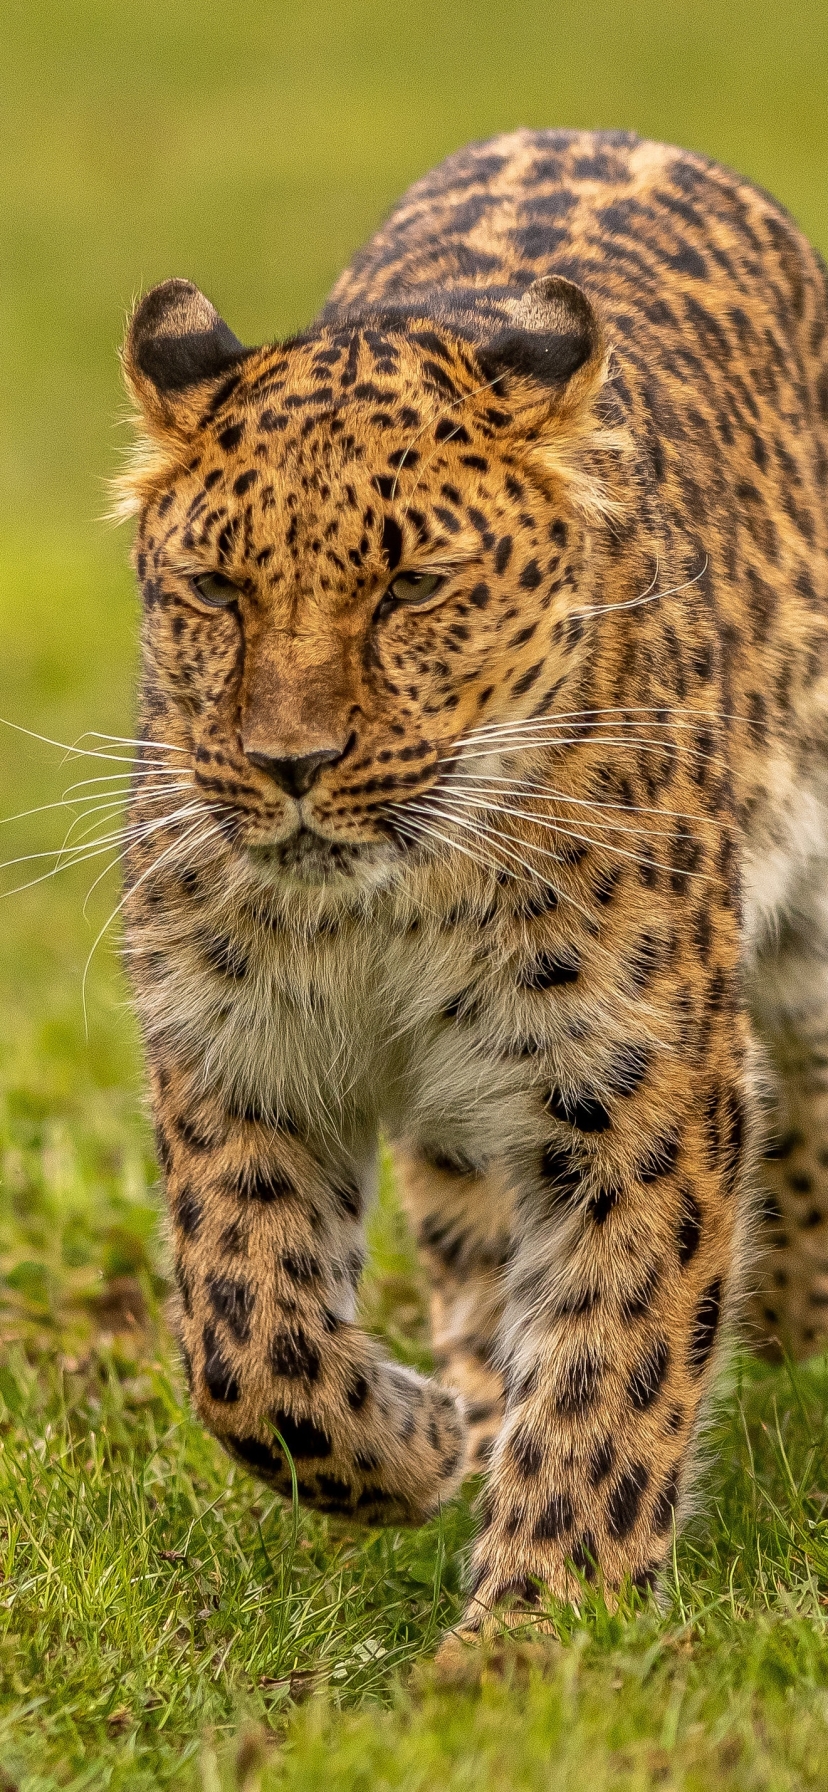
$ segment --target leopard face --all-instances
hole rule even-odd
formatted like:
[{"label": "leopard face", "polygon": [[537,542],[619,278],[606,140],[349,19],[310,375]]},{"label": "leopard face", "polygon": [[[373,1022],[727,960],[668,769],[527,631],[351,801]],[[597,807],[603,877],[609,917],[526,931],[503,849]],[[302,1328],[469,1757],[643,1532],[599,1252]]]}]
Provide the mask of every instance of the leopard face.
[{"label": "leopard face", "polygon": [[[422,320],[324,327],[286,346],[244,352],[200,293],[175,280],[148,296],[134,319],[125,354],[128,379],[142,409],[151,453],[132,478],[132,503],[140,512],[135,561],[144,596],[144,688],[155,732],[185,749],[200,798],[218,809],[231,847],[265,880],[384,879],[419,845],[413,803],[450,777],[473,730],[549,712],[583,648],[579,607],[589,604],[589,521],[571,478],[566,456],[600,376],[601,348],[593,318],[563,332],[565,378],[538,378],[515,361],[512,330],[500,358]],[[211,348],[210,377],[184,380],[194,339]]]}]

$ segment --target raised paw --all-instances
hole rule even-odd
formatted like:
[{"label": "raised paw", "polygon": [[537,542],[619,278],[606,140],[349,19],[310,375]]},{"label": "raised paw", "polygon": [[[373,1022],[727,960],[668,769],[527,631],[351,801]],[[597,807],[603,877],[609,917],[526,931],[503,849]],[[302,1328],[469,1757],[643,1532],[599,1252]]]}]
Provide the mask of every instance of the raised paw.
[{"label": "raised paw", "polygon": [[[332,1516],[364,1524],[416,1525],[426,1520],[457,1490],[464,1472],[465,1446],[463,1421],[451,1393],[395,1365],[378,1365],[370,1382],[367,1375],[349,1385],[360,1394],[357,1408],[352,1400],[337,1401],[334,1389],[325,1401],[317,1400],[310,1415],[272,1408],[265,1415],[251,1414],[250,1427],[219,1430],[222,1442],[253,1471],[289,1499],[293,1480],[285,1449],[290,1452],[300,1501]],[[216,1415],[199,1408],[216,1431]]]}]

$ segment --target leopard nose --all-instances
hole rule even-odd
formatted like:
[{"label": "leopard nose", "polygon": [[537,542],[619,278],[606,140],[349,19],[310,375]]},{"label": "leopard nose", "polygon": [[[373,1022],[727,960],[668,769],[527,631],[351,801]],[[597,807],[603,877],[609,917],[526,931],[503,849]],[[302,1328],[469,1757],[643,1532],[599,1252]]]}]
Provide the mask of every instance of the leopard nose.
[{"label": "leopard nose", "polygon": [[251,762],[274,780],[286,793],[295,798],[305,796],[323,766],[338,761],[343,755],[343,749],[329,748],[298,756],[278,757],[255,751],[249,751],[247,756]]}]

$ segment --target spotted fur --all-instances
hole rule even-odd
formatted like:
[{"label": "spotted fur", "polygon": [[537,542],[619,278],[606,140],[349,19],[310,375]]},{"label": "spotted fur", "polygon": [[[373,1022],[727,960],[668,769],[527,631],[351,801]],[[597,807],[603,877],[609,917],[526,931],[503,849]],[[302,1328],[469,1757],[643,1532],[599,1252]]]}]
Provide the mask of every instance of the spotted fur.
[{"label": "spotted fur", "polygon": [[[340,279],[316,323],[290,342],[247,350],[187,282],[167,282],[137,307],[123,357],[143,429],[125,500],[139,515],[135,560],[144,600],[141,736],[128,863],[128,952],[147,1049],[179,1288],[181,1337],[196,1409],[231,1453],[286,1494],[292,1453],[303,1501],[374,1523],[421,1520],[458,1486],[466,1461],[489,1469],[467,1620],[577,1592],[584,1579],[651,1586],[687,1503],[695,1437],[751,1247],[769,1242],[752,1311],[760,1345],[808,1350],[824,1337],[828,1310],[826,1036],[826,599],[828,595],[826,281],[820,260],[773,200],[703,158],[626,136],[521,132],[464,150],[417,184]],[[355,1319],[379,1129],[395,1140],[401,1184],[431,1280],[439,1382],[396,1367]],[[765,1128],[764,1199],[752,1218],[750,1166]]]}]

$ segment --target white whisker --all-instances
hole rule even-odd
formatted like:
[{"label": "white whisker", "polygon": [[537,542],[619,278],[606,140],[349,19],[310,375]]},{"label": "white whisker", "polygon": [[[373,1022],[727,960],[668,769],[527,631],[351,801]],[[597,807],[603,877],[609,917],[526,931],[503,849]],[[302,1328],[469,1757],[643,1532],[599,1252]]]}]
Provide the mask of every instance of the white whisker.
[{"label": "white whisker", "polygon": [[[16,813],[9,816],[0,817],[0,826],[9,824],[56,810],[71,810],[75,805],[87,799],[79,798],[69,802],[65,796],[52,802],[37,806],[26,811]],[[109,793],[91,793],[88,801],[91,802],[99,796]],[[88,808],[83,813],[87,815],[95,811]],[[125,801],[128,792],[124,792],[123,796],[120,800]]]},{"label": "white whisker", "polygon": [[[460,842],[456,842],[436,828],[427,826],[423,823],[418,823],[418,819],[407,815],[406,824],[413,833],[423,839],[435,839],[448,846],[452,851],[457,850],[463,853],[479,866],[488,871],[494,868],[491,861],[479,854],[475,854],[472,850]],[[395,815],[395,825],[400,827],[400,831],[405,832],[405,828]]]},{"label": "white whisker", "polygon": [[[189,812],[199,804],[188,804],[185,809],[178,810],[167,816],[139,818],[133,821],[125,820],[123,827],[118,831],[123,844],[139,839],[144,834],[175,820],[183,813]],[[69,835],[65,838],[64,849],[70,853],[82,851],[86,843],[86,836],[82,833],[73,845],[68,845]],[[172,792],[167,791],[159,794],[155,800],[160,801],[162,796],[166,799]],[[180,787],[180,793],[186,793],[189,788],[186,784]]]},{"label": "white whisker", "polygon": [[94,881],[87,893],[83,903],[82,914],[86,918],[89,901],[94,891],[107,874],[111,870],[123,860],[123,845],[142,844],[154,833],[180,819],[200,807],[207,813],[203,805],[191,804],[174,813],[126,830],[121,841],[121,849]]},{"label": "white whisker", "polygon": [[[587,909],[568,892],[563,891],[545,879],[541,879],[536,867],[515,850],[514,843],[506,843],[501,833],[478,821],[473,821],[452,811],[436,810],[441,818],[456,826],[463,827],[476,835],[484,834],[493,841],[498,850],[528,873],[533,882],[542,881],[545,887],[553,889],[559,900],[567,903],[585,918],[589,918]],[[532,852],[561,864],[565,862],[561,856],[532,842],[529,847]],[[430,804],[427,809],[419,811],[427,816],[433,811]],[[451,841],[452,846],[460,846],[459,842]]]},{"label": "white whisker", "polygon": [[[651,715],[670,723],[677,717],[687,717],[694,722],[700,718],[712,720],[750,721],[750,718],[737,712],[728,712],[715,709],[696,709],[686,705],[676,705],[663,702],[656,705],[619,705],[583,708],[565,711],[558,711],[554,717],[536,719],[574,723],[580,719],[588,721],[597,716],[628,716]],[[492,729],[499,729],[500,723],[482,723],[469,738],[474,738]],[[520,728],[529,724],[535,718],[529,717],[516,720],[506,725]]]},{"label": "white whisker", "polygon": [[[14,731],[43,744],[58,748],[68,757],[89,757],[132,766],[134,761],[132,756],[113,754],[69,744],[44,735],[11,721],[7,718],[0,717],[0,726],[4,726]],[[144,745],[149,745],[154,747],[156,743],[138,743]],[[163,767],[164,761],[158,761],[159,769]],[[186,751],[186,749],[167,749],[172,750]]]},{"label": "white whisker", "polygon": [[485,744],[489,741],[497,742],[531,731],[540,735],[549,731],[571,731],[576,739],[586,741],[603,738],[602,732],[608,729],[622,730],[634,727],[641,729],[659,729],[673,733],[698,733],[697,727],[686,721],[642,717],[618,718],[601,722],[586,718],[582,721],[560,717],[529,717],[521,720],[490,726],[488,731],[481,729],[454,743],[457,746]]},{"label": "white whisker", "polygon": [[[128,900],[174,851],[181,848],[197,831],[202,821],[201,815],[194,825],[180,840],[174,841],[170,847],[160,854],[147,869],[125,893],[111,913],[95,938],[84,967],[81,989],[85,1034],[88,1039],[88,1015],[86,997],[86,986],[91,962],[97,947],[115,918],[121,911]],[[198,842],[199,846],[204,845],[208,839],[223,833],[220,823],[205,833]]]},{"label": "white whisker", "polygon": [[[473,781],[477,784],[487,778],[487,787],[493,796],[511,792],[533,801],[560,802],[593,810],[619,811],[627,815],[638,814],[655,816],[668,820],[685,820],[700,824],[707,822],[718,826],[723,825],[716,817],[656,808],[647,805],[615,803],[574,796],[554,786],[546,785],[541,787],[520,779],[510,779],[494,774],[460,772],[451,775],[442,788],[455,793],[460,779]],[[476,789],[466,792],[462,787],[458,794],[483,795],[484,791]]]},{"label": "white whisker", "polygon": [[58,862],[47,872],[25,884],[0,893],[0,898],[16,894],[55,875],[62,870],[69,869],[119,844],[127,843],[133,838],[171,822],[184,813],[192,812],[192,806],[188,805],[185,809],[155,820],[130,827],[119,828],[97,840],[79,843],[74,847],[64,845],[58,848],[23,855],[0,864],[0,872],[34,861],[51,858]]},{"label": "white whisker", "polygon": [[127,792],[132,784],[158,779],[180,778],[185,772],[186,768],[175,766],[142,767],[138,761],[134,761],[130,771],[107,774],[102,774],[76,781],[64,789],[63,800],[67,799],[71,794],[90,785],[105,784],[122,784]]},{"label": "white whisker", "polygon": [[120,744],[132,745],[138,747],[148,747],[166,750],[171,752],[188,753],[191,749],[174,744],[161,741],[118,736],[95,730],[87,730],[78,737],[78,741],[90,738]]},{"label": "white whisker", "polygon": [[[109,852],[119,839],[119,835],[113,835],[104,842],[89,845],[75,857],[66,857],[63,862],[53,866],[48,870],[20,885],[8,890],[0,892],[0,900],[19,894],[55,876],[62,871],[68,870],[92,860],[103,852]],[[47,857],[51,855],[44,853],[30,855],[26,858],[8,862],[7,866],[0,866],[0,871],[14,864],[23,864],[30,859]]]},{"label": "white whisker", "polygon": [[652,589],[658,578],[658,561],[654,579],[647,591],[636,598],[612,604],[592,606],[573,610],[568,613],[579,616],[602,615],[610,612],[630,609],[678,594],[690,588],[704,576],[709,564],[709,558],[705,556],[704,565],[698,573],[684,582],[661,592]]},{"label": "white whisker", "polygon": [[[562,840],[570,840],[592,847],[599,846],[603,850],[656,871],[675,869],[682,869],[682,875],[707,881],[708,874],[690,872],[677,867],[663,866],[657,862],[615,845],[611,841],[581,833],[569,825],[555,827],[554,830]],[[490,828],[485,828],[484,824],[466,820],[458,814],[439,810],[442,818],[473,829],[479,827],[499,840],[500,836]],[[565,857],[531,842],[531,851],[553,859],[558,863],[566,863]],[[503,810],[519,819],[536,820],[539,818],[521,816],[520,812]],[[539,820],[538,825],[554,826]],[[629,830],[637,834],[641,830]]]},{"label": "white whisker", "polygon": [[[126,799],[123,794],[103,801],[94,810],[88,810],[75,817],[68,831],[66,838],[68,840],[80,823],[88,823],[92,820],[109,812],[116,812],[124,808]],[[176,783],[154,793],[142,793],[141,801],[146,804],[167,801],[169,797],[195,789],[189,782]]]},{"label": "white whisker", "polygon": [[634,737],[617,737],[592,734],[588,737],[575,737],[563,736],[555,738],[546,737],[490,743],[479,751],[463,753],[461,763],[480,757],[487,757],[493,752],[499,751],[504,754],[535,750],[540,751],[572,746],[593,745],[597,747],[617,746],[662,755],[671,753],[692,759],[704,759],[707,763],[723,766],[723,762],[716,756],[696,751],[673,741],[668,742],[648,741]]},{"label": "white whisker", "polygon": [[[542,829],[563,833],[573,825],[566,816],[560,815],[554,818],[537,815],[497,800],[497,792],[492,799],[484,793],[452,791],[448,794],[457,797],[466,809],[481,810],[492,815],[504,815],[529,822]],[[666,826],[660,829],[634,825],[626,826],[620,822],[598,818],[592,820],[589,815],[576,817],[578,827],[589,827],[599,830],[609,829],[614,833],[630,834],[637,838],[666,839],[671,837],[673,830]],[[596,843],[600,842],[601,834],[596,834]]]}]

